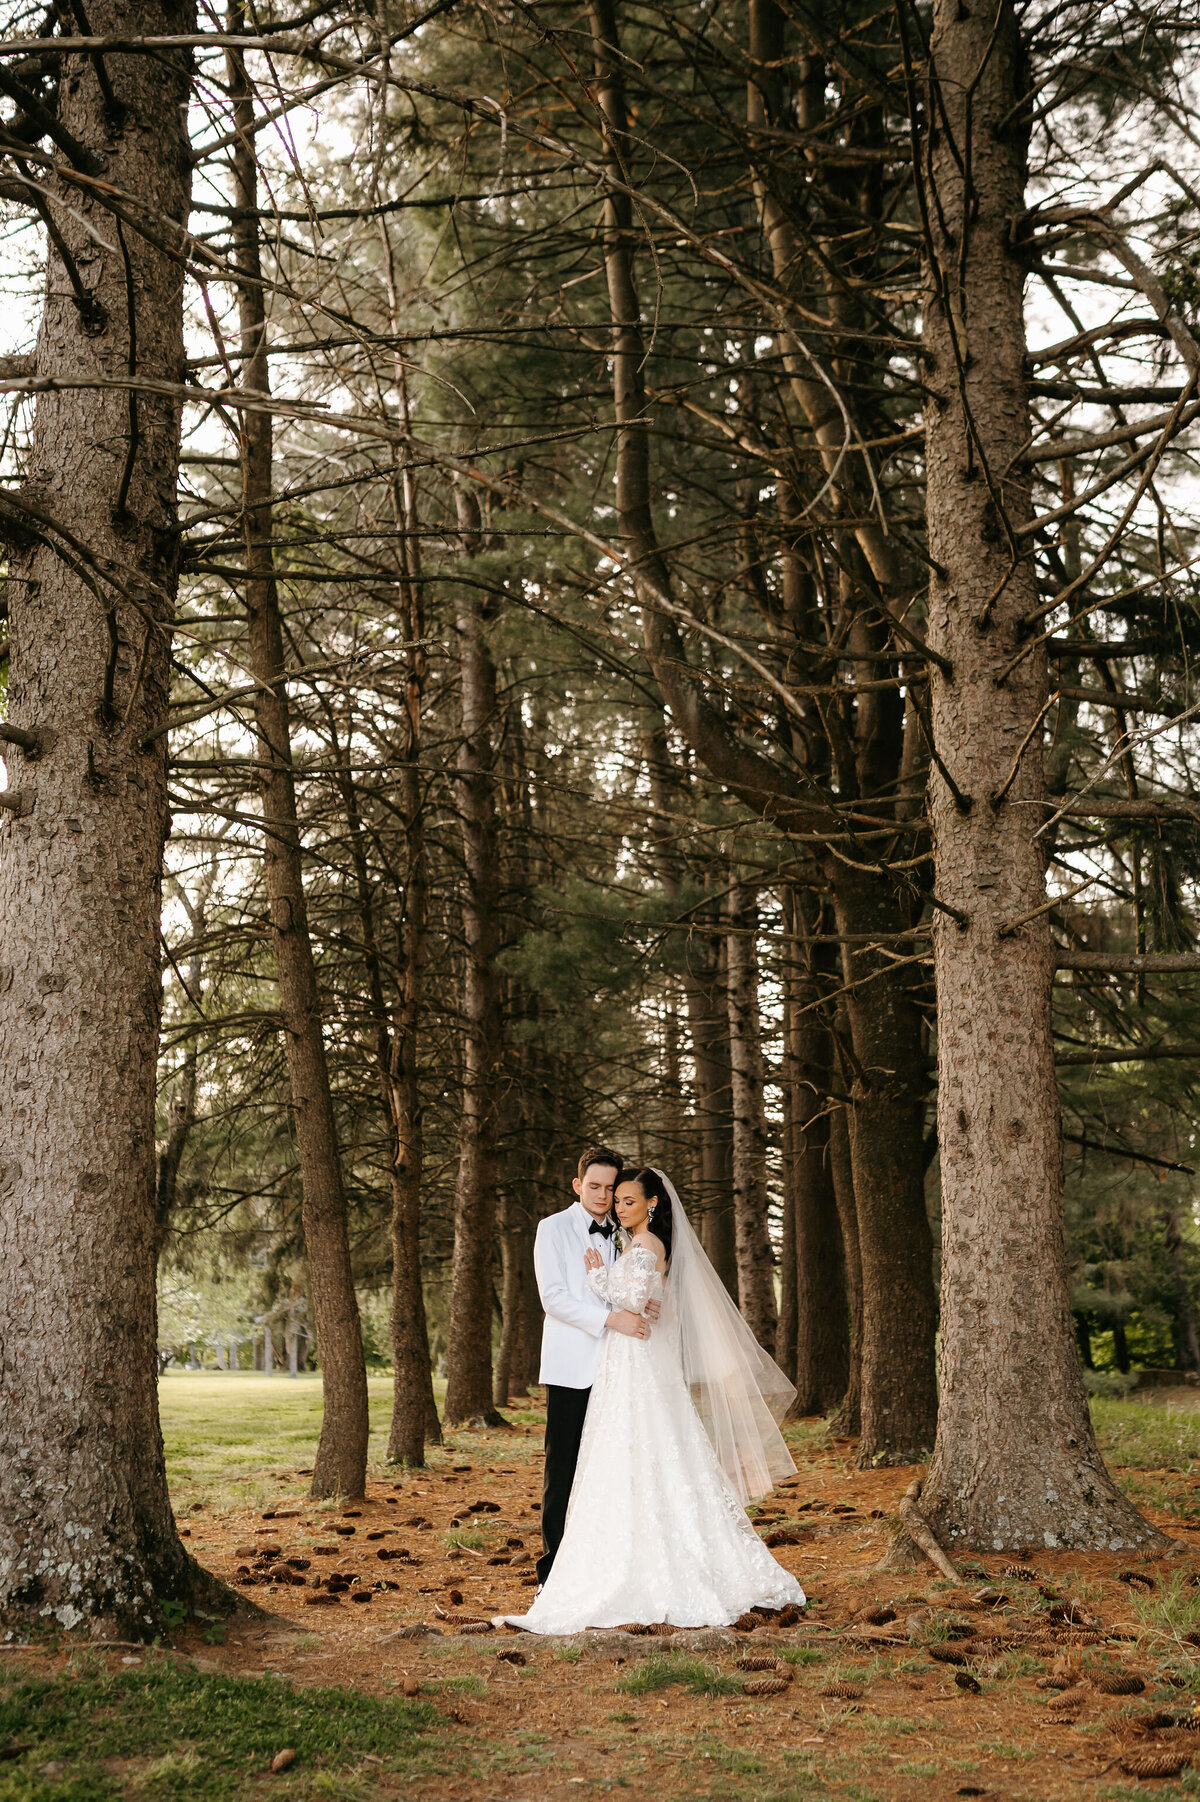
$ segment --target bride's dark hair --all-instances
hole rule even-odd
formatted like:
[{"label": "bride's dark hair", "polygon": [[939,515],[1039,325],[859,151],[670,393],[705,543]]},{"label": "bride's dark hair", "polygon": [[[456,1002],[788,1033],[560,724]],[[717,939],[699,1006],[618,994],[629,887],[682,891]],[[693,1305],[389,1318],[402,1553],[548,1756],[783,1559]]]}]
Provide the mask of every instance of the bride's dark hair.
[{"label": "bride's dark hair", "polygon": [[636,1181],[646,1199],[654,1206],[653,1218],[647,1223],[647,1228],[662,1242],[668,1265],[671,1257],[673,1220],[670,1198],[663,1179],[654,1168],[648,1167],[638,1170],[623,1170],[618,1177],[617,1188]]}]

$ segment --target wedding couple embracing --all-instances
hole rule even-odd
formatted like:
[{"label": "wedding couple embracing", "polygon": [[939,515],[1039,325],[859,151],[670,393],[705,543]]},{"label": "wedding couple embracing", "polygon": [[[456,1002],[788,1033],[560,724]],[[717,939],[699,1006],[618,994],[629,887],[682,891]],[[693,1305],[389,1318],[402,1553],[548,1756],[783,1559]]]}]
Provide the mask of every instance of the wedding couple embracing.
[{"label": "wedding couple embracing", "polygon": [[531,1632],[561,1634],[634,1622],[692,1627],[726,1625],[753,1607],[804,1606],[804,1591],[763,1546],[744,1508],[795,1468],[777,1426],[796,1391],[757,1344],[702,1248],[670,1181],[659,1168],[624,1169],[619,1155],[602,1145],[588,1149],[579,1160],[575,1203],[538,1225],[534,1260],[545,1318],[540,1379],[548,1391],[542,1556],[537,1565],[540,1587],[529,1613],[504,1619]]}]

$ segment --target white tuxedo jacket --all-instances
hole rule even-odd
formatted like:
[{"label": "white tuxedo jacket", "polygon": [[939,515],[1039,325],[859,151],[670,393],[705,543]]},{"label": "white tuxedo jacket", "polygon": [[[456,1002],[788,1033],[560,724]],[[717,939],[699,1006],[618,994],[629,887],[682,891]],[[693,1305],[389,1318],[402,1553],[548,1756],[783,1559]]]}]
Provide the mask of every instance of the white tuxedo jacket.
[{"label": "white tuxedo jacket", "polygon": [[589,1245],[599,1250],[607,1267],[614,1261],[613,1239],[588,1233],[592,1218],[579,1201],[540,1222],[535,1236],[534,1263],[540,1297],[545,1313],[539,1382],[583,1390],[592,1387],[610,1307],[586,1287],[585,1252]]}]

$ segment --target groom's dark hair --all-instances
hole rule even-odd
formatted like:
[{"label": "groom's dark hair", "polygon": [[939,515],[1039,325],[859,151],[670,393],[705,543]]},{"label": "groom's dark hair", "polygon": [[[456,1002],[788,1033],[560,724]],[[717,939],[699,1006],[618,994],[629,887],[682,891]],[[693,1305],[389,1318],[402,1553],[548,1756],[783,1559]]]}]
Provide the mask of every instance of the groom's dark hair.
[{"label": "groom's dark hair", "polygon": [[613,1167],[617,1173],[618,1179],[623,1166],[621,1155],[606,1146],[601,1145],[586,1148],[579,1158],[577,1174],[581,1182],[590,1166],[600,1165]]}]

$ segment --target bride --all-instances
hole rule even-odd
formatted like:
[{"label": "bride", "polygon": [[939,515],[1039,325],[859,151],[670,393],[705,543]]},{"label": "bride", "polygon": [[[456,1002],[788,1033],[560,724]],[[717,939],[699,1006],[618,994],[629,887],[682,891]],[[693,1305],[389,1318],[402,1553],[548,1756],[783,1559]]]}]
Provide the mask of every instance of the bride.
[{"label": "bride", "polygon": [[531,1632],[561,1634],[637,1621],[688,1627],[726,1625],[754,1606],[805,1605],[804,1591],[763,1546],[743,1507],[795,1468],[777,1426],[795,1391],[757,1344],[702,1249],[671,1184],[659,1169],[649,1168],[621,1177],[614,1197],[624,1251],[609,1270],[595,1249],[585,1252],[589,1288],[615,1308],[642,1312],[650,1300],[661,1300],[660,1320],[646,1339],[607,1334],[588,1407],[564,1534],[549,1575],[527,1615],[503,1618]]}]

